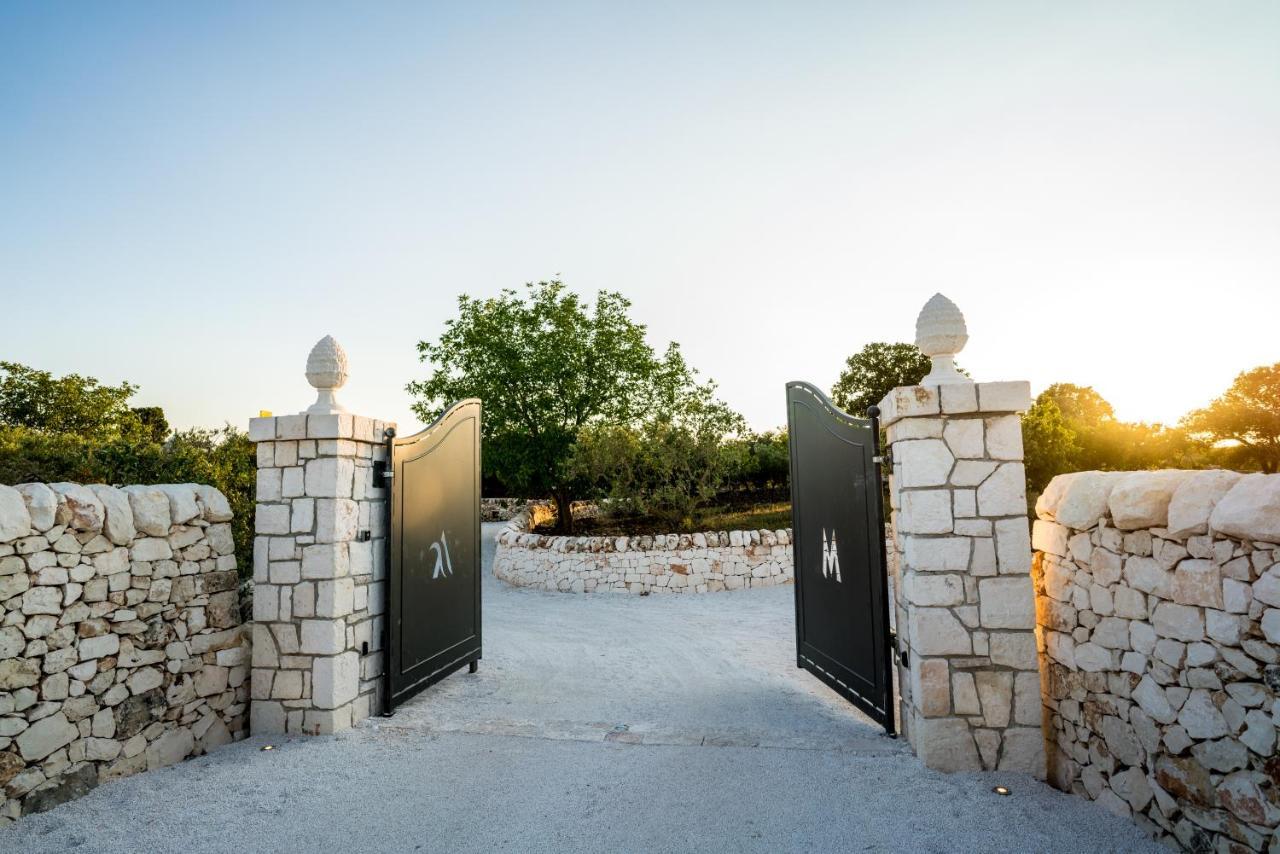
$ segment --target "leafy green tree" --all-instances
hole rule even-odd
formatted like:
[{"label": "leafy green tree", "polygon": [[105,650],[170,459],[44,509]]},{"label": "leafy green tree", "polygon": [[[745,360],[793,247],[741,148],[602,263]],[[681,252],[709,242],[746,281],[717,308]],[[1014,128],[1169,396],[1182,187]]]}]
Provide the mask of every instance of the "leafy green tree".
[{"label": "leafy green tree", "polygon": [[171,429],[163,410],[161,407],[149,406],[151,407],[135,407],[130,410],[136,421],[139,431],[152,441],[163,442],[169,434]]},{"label": "leafy green tree", "polygon": [[73,433],[84,436],[106,436],[120,431],[137,420],[126,403],[138,388],[125,381],[117,386],[104,385],[94,378],[72,373],[61,377],[14,362],[0,361],[0,425],[23,427],[40,431]]},{"label": "leafy green tree", "polygon": [[932,363],[914,344],[874,342],[866,345],[857,353],[848,358],[846,365],[832,390],[832,398],[837,406],[855,416],[862,417],[869,406],[878,404],[894,387],[917,385],[929,372]]},{"label": "leafy green tree", "polygon": [[1264,472],[1273,473],[1280,469],[1280,362],[1269,366],[1260,366],[1239,374],[1225,392],[1206,407],[1190,412],[1183,421],[1183,426],[1189,431],[1214,443],[1225,444],[1227,453],[1242,462],[1251,464]]},{"label": "leafy green tree", "polygon": [[1063,418],[1073,423],[1094,427],[1106,421],[1114,420],[1114,410],[1111,404],[1091,387],[1067,383],[1055,383],[1046,388],[1037,399],[1050,399],[1054,401]]},{"label": "leafy green tree", "polygon": [[720,449],[725,473],[722,491],[738,495],[786,499],[788,495],[790,459],[787,430],[783,430],[749,434],[724,441]]},{"label": "leafy green tree", "polygon": [[1080,451],[1076,433],[1063,415],[1058,403],[1054,398],[1042,393],[1023,417],[1022,427],[1028,498],[1031,505],[1054,476],[1072,470]]},{"label": "leafy green tree", "polygon": [[511,288],[488,300],[459,296],[457,317],[451,319],[437,342],[419,342],[420,360],[434,367],[428,379],[408,383],[415,413],[430,422],[458,398],[479,397],[484,403],[483,433],[485,469],[523,495],[550,495],[557,505],[558,525],[563,532],[573,530],[571,503],[588,489],[572,459],[582,432],[617,427],[638,428],[650,420],[695,418],[698,407],[708,407],[712,386],[699,386],[675,344],[659,358],[645,340],[645,327],[629,319],[630,302],[616,292],[600,291],[591,305],[555,280],[529,284],[523,297]]}]

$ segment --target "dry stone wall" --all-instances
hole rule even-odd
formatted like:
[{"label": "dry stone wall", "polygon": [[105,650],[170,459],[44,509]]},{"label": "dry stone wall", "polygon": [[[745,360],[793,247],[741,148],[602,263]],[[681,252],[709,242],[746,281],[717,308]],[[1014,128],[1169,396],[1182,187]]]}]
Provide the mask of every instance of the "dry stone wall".
[{"label": "dry stone wall", "polygon": [[535,503],[515,516],[498,535],[494,567],[495,576],[517,585],[562,592],[699,593],[778,585],[793,581],[793,563],[790,530],[729,531],[625,537],[575,537],[538,535],[529,531],[554,517],[553,508]]},{"label": "dry stone wall", "polygon": [[0,488],[0,825],[78,797],[104,781],[171,764],[244,736],[246,730],[248,639],[240,624],[237,575],[229,502],[215,488],[190,484],[123,487],[53,483]]},{"label": "dry stone wall", "polygon": [[525,499],[509,498],[482,498],[480,504],[481,520],[485,522],[508,521],[512,518],[529,502]]},{"label": "dry stone wall", "polygon": [[1276,829],[1280,821],[1280,760],[1276,754],[1280,699],[1280,475],[1240,474],[1222,471],[1156,471],[1129,473],[1084,472],[1055,477],[1036,504],[1033,575],[1042,655],[1045,720],[1050,779],[1057,787],[1092,798],[1114,813],[1133,817],[1152,832],[1196,851],[1279,850]]}]

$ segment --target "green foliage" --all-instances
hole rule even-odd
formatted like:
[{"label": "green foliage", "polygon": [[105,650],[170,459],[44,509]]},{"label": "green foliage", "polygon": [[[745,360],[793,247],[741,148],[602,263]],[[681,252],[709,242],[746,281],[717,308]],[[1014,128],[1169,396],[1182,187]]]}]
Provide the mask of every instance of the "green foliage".
[{"label": "green foliage", "polygon": [[917,385],[929,372],[932,362],[913,344],[874,342],[863,347],[859,352],[848,358],[845,368],[832,390],[832,399],[840,408],[857,417],[864,417],[868,407],[877,404],[895,387]]},{"label": "green foliage", "polygon": [[1060,382],[1050,386],[1040,394],[1023,420],[1023,435],[1029,499],[1032,503],[1052,478],[1061,473],[1091,470],[1127,471],[1166,468],[1192,469],[1210,467],[1225,462],[1206,441],[1185,429],[1138,422],[1125,422],[1115,418],[1112,405],[1090,387]]},{"label": "green foliage", "polygon": [[789,495],[790,458],[787,431],[782,430],[756,433],[728,439],[721,444],[720,451],[724,473],[721,492],[736,495],[777,496],[784,497]]},{"label": "green foliage", "polygon": [[1192,433],[1208,441],[1226,444],[1222,452],[1240,465],[1257,468],[1264,472],[1273,473],[1280,469],[1280,363],[1251,369],[1238,375],[1226,392],[1206,407],[1192,412],[1183,420],[1183,426]]},{"label": "green foliage", "polygon": [[571,476],[584,495],[607,499],[608,514],[614,518],[644,516],[658,519],[678,528],[688,528],[719,491],[727,471],[727,460],[720,447],[725,435],[743,430],[742,417],[714,399],[714,389],[711,385],[691,386],[668,408],[636,425],[592,425],[580,432],[570,463]]},{"label": "green foliage", "polygon": [[16,363],[0,361],[0,426],[24,427],[39,431],[72,433],[87,436],[105,436],[130,430],[138,424],[138,419],[126,404],[138,388],[126,382],[118,386],[101,385],[96,379],[75,374],[60,377]]},{"label": "green foliage", "polygon": [[1069,471],[1080,452],[1077,435],[1064,416],[1058,403],[1053,397],[1041,394],[1023,418],[1022,427],[1028,498],[1034,505],[1034,498],[1040,494],[1051,479],[1058,474]]},{"label": "green foliage", "polygon": [[136,388],[128,383],[115,387],[103,387],[95,379],[73,374],[60,378],[13,363],[0,363],[6,375],[0,382],[0,483],[65,481],[122,485],[156,483],[201,483],[214,486],[225,494],[235,515],[232,523],[238,567],[243,575],[251,571],[256,472],[255,449],[245,433],[228,425],[219,430],[197,429],[171,433],[162,410],[156,406],[130,410],[126,403]]},{"label": "green foliage", "polygon": [[[707,429],[729,411],[714,401],[712,385],[698,385],[675,343],[659,358],[645,340],[645,327],[629,319],[630,302],[616,292],[600,291],[591,305],[555,280],[528,285],[524,296],[509,288],[493,299],[458,298],[458,316],[448,321],[439,341],[418,343],[420,360],[433,366],[431,376],[406,387],[416,399],[412,409],[424,420],[433,420],[449,403],[468,397],[480,397],[484,404],[485,474],[499,478],[513,493],[551,496],[556,500],[562,530],[572,530],[571,502],[592,488],[597,452],[574,456],[581,436],[599,444],[600,454],[619,455],[628,435],[659,439],[663,447],[698,451]],[[673,469],[660,474],[663,465],[649,460],[650,472],[636,475],[657,490],[662,482],[690,481]]]}]

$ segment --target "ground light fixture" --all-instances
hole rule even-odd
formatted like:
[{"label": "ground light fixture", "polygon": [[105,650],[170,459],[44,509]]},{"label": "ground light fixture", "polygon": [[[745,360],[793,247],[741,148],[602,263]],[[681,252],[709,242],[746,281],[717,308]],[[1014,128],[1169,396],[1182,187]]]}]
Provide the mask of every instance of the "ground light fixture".
[{"label": "ground light fixture", "polygon": [[997,794],[1003,796],[1007,796],[1011,794],[1010,789],[1002,785],[998,785],[993,787],[992,791]]},{"label": "ground light fixture", "polygon": [[261,751],[270,751],[274,749],[274,745],[268,744],[260,748]]}]

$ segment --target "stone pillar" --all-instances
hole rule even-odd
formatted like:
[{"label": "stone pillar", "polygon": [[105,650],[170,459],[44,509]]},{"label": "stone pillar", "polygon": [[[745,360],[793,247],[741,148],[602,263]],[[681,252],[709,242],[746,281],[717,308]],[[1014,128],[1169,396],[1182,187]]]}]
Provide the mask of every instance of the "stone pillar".
[{"label": "stone pillar", "polygon": [[[974,383],[960,376],[937,384],[895,388],[879,406],[893,465],[890,479],[902,725],[915,751],[928,767],[946,771],[1009,770],[1044,775],[1040,688],[1020,415],[1031,404],[1028,382]],[[941,360],[945,366],[964,342],[962,317],[959,340]],[[938,357],[922,344],[925,354]]]},{"label": "stone pillar", "polygon": [[[374,479],[373,462],[385,460],[384,422],[339,411],[315,411],[320,404],[303,414],[251,419],[249,433],[257,448],[257,501],[255,523],[251,732],[326,734],[345,729],[380,710],[386,606],[386,489]],[[316,382],[309,365],[308,377],[332,403],[332,390],[342,383],[325,384]],[[341,353],[332,338],[320,343]]]}]

